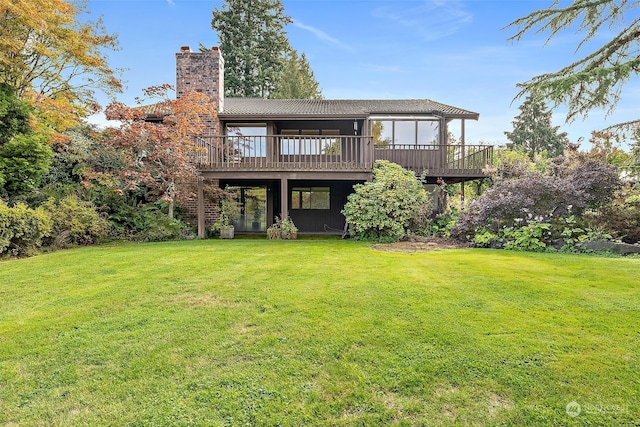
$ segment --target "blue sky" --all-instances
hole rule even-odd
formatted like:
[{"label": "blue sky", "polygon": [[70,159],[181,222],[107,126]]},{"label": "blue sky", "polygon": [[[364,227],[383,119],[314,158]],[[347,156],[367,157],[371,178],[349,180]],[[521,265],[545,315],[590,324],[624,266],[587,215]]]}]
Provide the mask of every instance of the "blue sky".
[{"label": "blue sky", "polygon": [[[512,131],[512,122],[523,100],[512,101],[518,90],[515,85],[541,73],[554,71],[588,53],[588,48],[574,53],[581,35],[572,32],[562,33],[544,48],[545,37],[532,34],[516,44],[507,41],[515,29],[502,29],[512,21],[535,10],[549,7],[551,0],[283,0],[285,11],[295,22],[287,27],[290,43],[295,49],[306,54],[325,97],[332,99],[380,99],[427,98],[480,113],[479,122],[467,122],[466,137],[468,143],[505,144],[504,131]],[[209,46],[218,45],[217,36],[210,26],[213,7],[220,8],[223,0],[89,0],[90,19],[102,17],[108,32],[118,34],[121,49],[109,55],[111,67],[124,68],[125,92],[117,99],[131,105],[144,87],[162,83],[175,83],[175,54],[183,44],[197,50],[199,43]],[[622,100],[614,113],[605,118],[605,111],[595,110],[585,120],[579,119],[570,124],[564,124],[564,108],[556,109],[553,121],[575,141],[582,137],[587,141],[591,131],[640,116],[640,82],[636,79],[625,86]],[[598,34],[594,43],[604,42],[612,34]]]}]

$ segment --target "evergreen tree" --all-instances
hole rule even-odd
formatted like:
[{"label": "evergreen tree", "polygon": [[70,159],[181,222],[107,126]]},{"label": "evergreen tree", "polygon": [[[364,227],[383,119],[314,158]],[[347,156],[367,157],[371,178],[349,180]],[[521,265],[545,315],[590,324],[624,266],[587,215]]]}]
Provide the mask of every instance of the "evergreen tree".
[{"label": "evergreen tree", "polygon": [[225,59],[225,95],[232,97],[258,97],[267,98],[277,87],[284,64],[285,54],[289,48],[289,43],[284,27],[292,21],[290,17],[284,14],[284,8],[280,0],[225,0],[220,10],[213,9],[212,28],[217,31],[221,49]]},{"label": "evergreen tree", "polygon": [[271,94],[270,98],[289,99],[322,99],[322,95],[319,88],[319,84],[316,80],[310,66],[304,53],[299,56],[296,50],[291,49],[287,55],[283,71],[280,77],[276,90]]},{"label": "evergreen tree", "polygon": [[320,99],[322,96],[317,82],[305,55],[300,55],[291,47],[284,28],[293,21],[284,12],[284,8],[280,0],[224,0],[220,11],[214,8],[213,13],[212,28],[217,31],[221,49],[225,60],[225,95],[232,97],[251,97],[293,99]]},{"label": "evergreen tree", "polygon": [[[640,75],[640,19],[638,15],[640,2],[636,0],[575,0],[571,3],[561,5],[559,0],[555,0],[549,8],[536,11],[511,23],[509,27],[515,27],[519,30],[510,40],[520,40],[525,34],[531,32],[540,33],[549,32],[548,42],[562,31],[575,31],[576,28],[585,35],[578,45],[576,51],[583,47],[591,46],[597,35],[607,34],[615,28],[621,28],[620,32],[589,54],[557,71],[535,76],[531,80],[520,85],[522,89],[520,95],[532,93],[540,96],[556,105],[563,103],[568,106],[567,120],[570,121],[579,115],[586,116],[592,108],[604,108],[611,112],[620,98],[623,85],[633,77]],[[640,118],[622,125],[628,127],[640,124]]]},{"label": "evergreen tree", "polygon": [[503,132],[511,142],[508,148],[519,148],[528,153],[531,159],[534,159],[535,155],[546,150],[550,157],[554,157],[563,153],[567,138],[566,132],[558,134],[559,126],[552,126],[551,117],[551,112],[547,109],[543,100],[530,94],[519,108],[521,112],[513,121],[513,132]]}]

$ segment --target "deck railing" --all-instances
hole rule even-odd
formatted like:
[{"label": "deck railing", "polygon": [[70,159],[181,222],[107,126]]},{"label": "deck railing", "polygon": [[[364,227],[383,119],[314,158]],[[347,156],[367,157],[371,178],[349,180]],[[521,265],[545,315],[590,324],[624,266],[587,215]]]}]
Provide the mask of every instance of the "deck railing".
[{"label": "deck railing", "polygon": [[350,136],[260,135],[262,136],[236,136],[196,138],[199,149],[196,154],[196,163],[202,170],[229,170],[248,171],[325,170],[370,171],[376,159],[389,160],[419,174],[425,172],[430,175],[481,175],[484,168],[492,163],[494,147],[481,145],[430,145],[396,144],[392,146],[374,147],[370,137]]},{"label": "deck railing", "polygon": [[236,136],[196,138],[199,149],[195,159],[200,168],[217,170],[224,169],[249,170],[287,170],[291,169],[310,170],[333,170],[337,169],[358,170],[371,169],[372,160],[367,151],[370,138],[355,136],[304,136],[269,135],[265,136]]},{"label": "deck railing", "polygon": [[428,175],[457,176],[471,175],[481,175],[487,166],[492,164],[493,158],[493,147],[482,145],[430,145],[397,144],[387,147],[376,147],[374,158],[388,160],[401,165],[405,168],[413,171],[420,176],[424,171]]}]

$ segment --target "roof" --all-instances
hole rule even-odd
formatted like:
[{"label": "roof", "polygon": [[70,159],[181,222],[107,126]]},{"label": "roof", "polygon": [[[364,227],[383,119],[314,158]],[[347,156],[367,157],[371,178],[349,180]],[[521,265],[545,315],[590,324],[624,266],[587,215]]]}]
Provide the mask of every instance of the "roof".
[{"label": "roof", "polygon": [[479,115],[477,113],[426,99],[390,100],[343,100],[289,99],[237,98],[224,98],[224,110],[218,113],[221,118],[251,117],[255,118],[338,117],[364,117],[377,114],[423,114],[430,114],[443,115],[450,118],[464,118],[477,120]]},{"label": "roof", "polygon": [[[480,114],[427,99],[389,100],[342,100],[288,99],[238,98],[224,98],[224,110],[217,114],[223,119],[284,119],[307,118],[363,118],[373,115],[436,115],[448,118],[461,118],[477,120]],[[135,108],[143,112],[147,120],[160,119],[171,113],[166,103],[161,102]]]}]

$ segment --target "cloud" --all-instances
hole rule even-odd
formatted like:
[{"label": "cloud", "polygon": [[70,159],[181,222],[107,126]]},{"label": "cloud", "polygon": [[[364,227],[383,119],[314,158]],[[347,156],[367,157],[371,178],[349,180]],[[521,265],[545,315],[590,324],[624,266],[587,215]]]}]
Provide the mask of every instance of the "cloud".
[{"label": "cloud", "polygon": [[175,2],[172,0],[166,0],[169,5],[174,6],[175,6]]},{"label": "cloud", "polygon": [[372,12],[375,17],[386,19],[391,21],[395,24],[414,32],[418,36],[428,41],[432,41],[440,39],[455,33],[473,21],[473,15],[465,9],[462,1],[458,0],[423,0],[419,6],[402,9],[398,7],[404,3],[396,2],[393,7],[379,7]]},{"label": "cloud", "polygon": [[316,36],[320,40],[324,41],[346,51],[352,52],[354,49],[346,44],[335,38],[329,35],[320,29],[309,25],[307,25],[298,20],[293,20],[293,25],[301,29],[309,32]]}]

